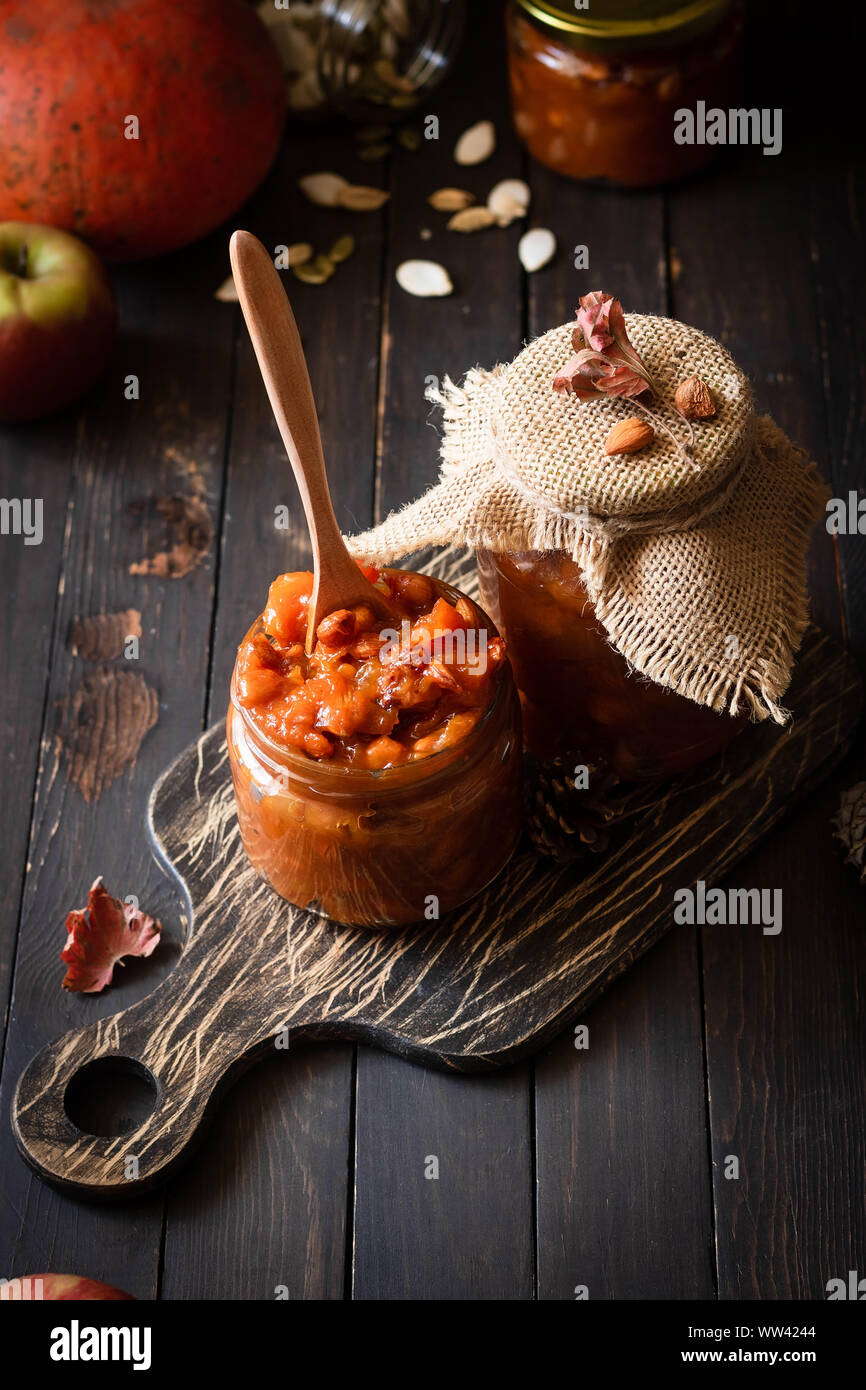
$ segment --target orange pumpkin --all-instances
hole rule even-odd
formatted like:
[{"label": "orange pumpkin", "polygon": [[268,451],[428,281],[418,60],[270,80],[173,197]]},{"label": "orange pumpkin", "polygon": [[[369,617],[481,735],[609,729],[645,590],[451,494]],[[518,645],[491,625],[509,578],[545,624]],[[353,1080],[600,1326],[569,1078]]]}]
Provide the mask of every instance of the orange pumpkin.
[{"label": "orange pumpkin", "polygon": [[277,152],[285,117],[285,85],[280,59],[262,23],[241,0],[3,0],[0,23],[0,218],[52,224],[80,235],[109,260],[132,260],[165,252],[199,239],[237,209],[262,180]]}]

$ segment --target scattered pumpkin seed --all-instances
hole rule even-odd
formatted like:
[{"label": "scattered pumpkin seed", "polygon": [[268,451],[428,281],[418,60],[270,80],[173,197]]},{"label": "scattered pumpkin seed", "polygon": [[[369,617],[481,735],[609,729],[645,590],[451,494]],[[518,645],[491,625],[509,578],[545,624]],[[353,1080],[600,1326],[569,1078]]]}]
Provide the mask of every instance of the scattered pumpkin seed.
[{"label": "scattered pumpkin seed", "polygon": [[287,246],[287,263],[290,268],[296,265],[303,264],[312,259],[314,252],[312,245],[308,243],[297,243]]},{"label": "scattered pumpkin seed", "polygon": [[373,125],[368,125],[357,128],[355,132],[355,139],[360,143],[377,143],[389,138],[392,129],[386,124]]},{"label": "scattered pumpkin seed", "polygon": [[512,221],[527,215],[531,197],[530,189],[522,179],[506,179],[496,184],[488,196],[487,206],[494,214],[499,225],[506,226]]},{"label": "scattered pumpkin seed", "polygon": [[390,195],[387,191],[367,186],[345,184],[341,189],[339,195],[339,205],[352,211],[372,211],[379,210],[388,200]]},{"label": "scattered pumpkin seed", "polygon": [[412,127],[401,127],[398,131],[397,138],[401,146],[410,151],[416,151],[421,147],[422,139],[419,131]]},{"label": "scattered pumpkin seed", "polygon": [[356,248],[356,242],[354,237],[350,235],[344,235],[335,242],[328,254],[330,261],[336,264],[340,263],[348,259],[354,252]]},{"label": "scattered pumpkin seed", "polygon": [[452,294],[453,285],[446,269],[436,262],[415,259],[403,262],[396,268],[396,278],[398,283],[406,292],[419,297],[442,297]]},{"label": "scattered pumpkin seed", "polygon": [[388,143],[383,142],[379,144],[368,144],[363,146],[358,152],[358,157],[365,162],[377,162],[388,156],[391,152],[392,146]]},{"label": "scattered pumpkin seed", "polygon": [[525,270],[529,273],[535,272],[550,262],[556,250],[556,240],[552,232],[545,228],[536,228],[524,233],[520,240],[518,248],[518,256]]},{"label": "scattered pumpkin seed", "polygon": [[412,82],[406,77],[396,71],[395,65],[392,59],[385,57],[377,60],[372,66],[372,75],[386,86],[391,88],[399,94],[414,94],[414,88]]},{"label": "scattered pumpkin seed", "polygon": [[496,134],[494,124],[489,121],[481,121],[466,130],[459,139],[455,147],[454,154],[455,161],[460,165],[471,166],[482,163],[492,155],[496,144]]},{"label": "scattered pumpkin seed", "polygon": [[230,302],[237,303],[239,298],[236,286],[232,275],[229,275],[225,281],[220,285],[215,293],[214,297],[221,302]]},{"label": "scattered pumpkin seed", "polygon": [[474,195],[467,191],[455,188],[448,187],[437,190],[429,196],[428,202],[436,211],[455,212],[468,207],[475,202]]},{"label": "scattered pumpkin seed", "polygon": [[333,271],[327,271],[317,268],[316,260],[292,267],[292,272],[298,280],[308,284],[319,285],[326,283]]},{"label": "scattered pumpkin seed", "polygon": [[349,186],[348,181],[341,176],[331,172],[317,172],[303,177],[298,180],[298,185],[312,203],[317,205],[334,207],[340,205],[341,193]]},{"label": "scattered pumpkin seed", "polygon": [[461,210],[453,214],[447,224],[447,229],[467,233],[484,229],[494,225],[497,219],[494,214],[489,208],[481,206],[473,206]]},{"label": "scattered pumpkin seed", "polygon": [[408,40],[411,34],[411,20],[408,0],[384,0],[383,9],[383,15],[384,21],[397,36],[404,40]]}]

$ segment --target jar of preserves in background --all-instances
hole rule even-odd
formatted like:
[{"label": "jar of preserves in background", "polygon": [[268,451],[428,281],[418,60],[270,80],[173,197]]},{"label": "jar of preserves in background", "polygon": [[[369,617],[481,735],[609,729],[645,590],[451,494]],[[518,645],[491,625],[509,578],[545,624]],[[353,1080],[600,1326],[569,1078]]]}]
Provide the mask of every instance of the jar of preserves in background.
[{"label": "jar of preserves in background", "polygon": [[580,180],[606,180],[625,186],[651,186],[684,176],[708,163],[717,146],[675,142],[675,113],[682,108],[694,110],[698,101],[726,110],[739,99],[743,6],[739,0],[598,0],[578,10],[571,0],[507,0],[508,51],[512,102],[516,130],[535,158],[552,169]]}]

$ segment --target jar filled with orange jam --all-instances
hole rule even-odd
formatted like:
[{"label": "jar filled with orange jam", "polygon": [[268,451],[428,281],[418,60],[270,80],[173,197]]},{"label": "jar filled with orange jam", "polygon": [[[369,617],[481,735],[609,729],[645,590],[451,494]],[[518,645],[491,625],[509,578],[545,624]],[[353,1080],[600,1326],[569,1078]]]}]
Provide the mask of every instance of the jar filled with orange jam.
[{"label": "jar filled with orange jam", "polygon": [[364,604],[330,614],[319,624],[311,653],[304,648],[312,574],[283,574],[271,586],[266,607],[240,645],[232,679],[227,736],[242,841],[254,867],[287,901],[349,925],[385,926],[430,920],[466,902],[495,878],[511,856],[520,832],[520,709],[504,644],[487,616],[470,600],[441,581],[404,571],[367,569],[367,574],[392,604],[395,626],[387,629]]},{"label": "jar filled with orange jam", "polygon": [[596,618],[576,564],[562,552],[491,553],[478,552],[479,586],[482,600],[505,636],[520,693],[526,748],[542,760],[580,754],[584,761],[602,758],[617,776],[627,781],[669,777],[689,769],[722,750],[747,721],[746,713],[733,717],[697,703],[632,671]]},{"label": "jar filled with orange jam", "polygon": [[739,0],[593,0],[580,9],[570,0],[509,0],[507,17],[510,82],[515,126],[533,156],[554,170],[580,180],[603,180],[630,187],[657,185],[694,172],[711,160],[716,147],[705,143],[676,143],[676,113],[704,101],[706,109],[736,106],[740,86],[743,7]]}]

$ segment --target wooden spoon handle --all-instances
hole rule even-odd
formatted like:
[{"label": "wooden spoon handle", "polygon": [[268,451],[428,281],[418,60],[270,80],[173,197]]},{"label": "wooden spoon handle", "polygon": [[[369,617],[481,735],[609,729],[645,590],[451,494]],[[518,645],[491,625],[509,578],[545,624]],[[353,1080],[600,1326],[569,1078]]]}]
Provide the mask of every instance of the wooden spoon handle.
[{"label": "wooden spoon handle", "polygon": [[316,582],[311,600],[307,642],[309,652],[319,619],[335,609],[366,601],[379,616],[391,618],[391,611],[351,559],[336,521],[328,487],[314,398],[298,328],[279,275],[265,246],[249,232],[237,229],[230,240],[230,256],[237,291],[266,389],[299,489],[312,544]]},{"label": "wooden spoon handle", "polygon": [[314,547],[330,532],[342,542],[327,484],[315,402],[297,324],[278,273],[264,245],[249,232],[237,230],[230,240],[230,257],[238,295],[268,395],[297,482]]}]

